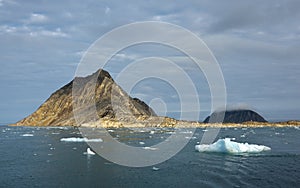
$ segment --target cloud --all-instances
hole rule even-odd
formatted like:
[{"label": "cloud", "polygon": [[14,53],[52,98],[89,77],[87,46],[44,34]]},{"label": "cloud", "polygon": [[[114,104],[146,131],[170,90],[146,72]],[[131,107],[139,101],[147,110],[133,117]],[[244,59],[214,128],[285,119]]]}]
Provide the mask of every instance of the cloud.
[{"label": "cloud", "polygon": [[[274,3],[270,3],[258,1],[251,1],[247,2],[235,1],[235,3],[230,5],[226,2],[221,3],[217,9],[215,2],[209,5],[212,17],[210,26],[208,28],[207,32],[212,33],[216,33],[233,32],[237,30],[245,32],[250,34],[256,32],[262,32],[267,33],[272,35],[277,34],[286,34],[294,31],[298,24],[297,22],[300,18],[300,11],[299,13],[300,2],[296,1],[275,1]],[[260,6],[257,6],[258,2]]]},{"label": "cloud", "polygon": [[35,37],[39,36],[54,37],[68,37],[68,34],[67,34],[63,32],[62,32],[60,28],[57,28],[53,31],[45,30],[41,30],[33,31],[29,33],[31,37],[32,36]]},{"label": "cloud", "polygon": [[42,14],[34,13],[33,12],[30,16],[30,18],[24,22],[31,24],[32,23],[44,23],[48,21],[48,17]]},{"label": "cloud", "polygon": [[0,33],[5,34],[11,34],[27,36],[32,37],[69,37],[69,35],[61,30],[61,28],[57,28],[54,30],[47,30],[41,27],[20,26],[18,27],[6,25],[0,25]]},{"label": "cloud", "polygon": [[12,26],[4,25],[0,25],[0,33],[12,33],[16,32],[17,28]]},{"label": "cloud", "polygon": [[106,7],[105,10],[105,14],[109,14],[111,10],[109,7]]},{"label": "cloud", "polygon": [[174,22],[178,19],[178,15],[176,14],[169,14],[167,15],[157,15],[153,16],[151,20],[158,21],[170,22],[170,21]]},{"label": "cloud", "polygon": [[0,7],[5,5],[6,4],[17,4],[15,1],[11,0],[0,0]]}]

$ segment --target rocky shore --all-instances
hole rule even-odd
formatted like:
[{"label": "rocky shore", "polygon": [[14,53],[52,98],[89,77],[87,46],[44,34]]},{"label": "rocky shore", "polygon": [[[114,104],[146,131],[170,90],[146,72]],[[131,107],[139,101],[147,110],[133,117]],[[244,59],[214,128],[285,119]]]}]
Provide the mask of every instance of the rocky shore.
[{"label": "rocky shore", "polygon": [[[126,122],[122,122],[115,120],[106,120],[104,119],[97,122],[89,123],[82,124],[83,127],[96,127],[113,128],[134,127],[163,127],[176,128],[174,127],[183,128],[219,128],[252,127],[299,127],[300,129],[300,121],[296,121],[276,122],[254,122],[232,123],[208,123],[198,122],[188,121],[176,120],[171,118],[161,117],[162,118],[158,120],[154,120],[153,122],[146,121]],[[164,121],[160,122],[159,121],[159,120],[163,120]]]}]

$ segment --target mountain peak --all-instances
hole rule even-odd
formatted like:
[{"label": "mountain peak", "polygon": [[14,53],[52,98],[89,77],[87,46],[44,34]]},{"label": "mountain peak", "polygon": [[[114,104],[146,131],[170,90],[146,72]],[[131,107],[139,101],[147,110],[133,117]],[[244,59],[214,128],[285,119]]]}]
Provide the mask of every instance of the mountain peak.
[{"label": "mountain peak", "polygon": [[[89,112],[89,105],[93,103],[86,103],[87,99],[93,102],[96,108],[97,114],[99,118],[113,119],[118,118],[124,118],[128,116],[135,117],[144,116],[148,117],[152,116],[156,116],[154,112],[147,104],[140,100],[135,98],[131,98],[121,87],[116,84],[108,72],[102,69],[100,69],[92,74],[84,77],[76,77],[70,82],[55,92],[33,113],[27,117],[17,122],[15,125],[50,126],[78,126],[77,124],[87,123],[96,121],[93,114]],[[80,95],[84,96],[81,102],[85,105],[83,110],[85,112],[83,121],[75,122],[73,110],[74,104],[73,97],[74,93],[73,88],[79,90]]]}]

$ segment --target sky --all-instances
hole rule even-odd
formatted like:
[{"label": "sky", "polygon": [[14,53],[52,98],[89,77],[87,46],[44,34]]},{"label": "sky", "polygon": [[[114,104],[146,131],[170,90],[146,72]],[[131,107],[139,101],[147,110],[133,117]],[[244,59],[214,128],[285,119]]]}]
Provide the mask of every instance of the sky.
[{"label": "sky", "polygon": [[[0,124],[13,123],[32,113],[55,91],[72,80],[82,56],[92,43],[104,34],[117,27],[135,22],[150,21],[162,21],[178,25],[191,31],[205,42],[216,58],[222,70],[226,86],[228,106],[235,108],[249,108],[258,112],[269,121],[300,119],[300,6],[300,1],[279,0],[265,1],[213,1],[207,0],[183,1],[94,1],[64,0],[60,1],[52,0],[0,0],[0,84],[1,88],[0,97]],[[167,108],[167,115],[177,118],[180,107],[176,90],[169,84],[161,80],[148,79],[140,83],[129,94],[140,98],[153,105],[158,110]],[[142,46],[134,46],[130,49],[126,49],[117,54],[107,69],[115,79],[123,67],[140,58],[151,56],[174,56],[177,52],[172,52],[164,46],[153,46],[149,44]],[[195,71],[193,63],[185,63],[183,58],[177,63],[182,65],[197,85],[201,107],[200,121],[210,114],[210,98],[209,89],[204,76]],[[168,71],[160,68],[161,72]]]}]

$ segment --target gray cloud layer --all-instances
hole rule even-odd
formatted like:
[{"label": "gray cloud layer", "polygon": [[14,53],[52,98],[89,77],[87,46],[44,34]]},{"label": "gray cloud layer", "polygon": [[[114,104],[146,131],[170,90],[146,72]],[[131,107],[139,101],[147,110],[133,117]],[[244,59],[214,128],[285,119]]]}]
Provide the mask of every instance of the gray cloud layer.
[{"label": "gray cloud layer", "polygon": [[[270,1],[202,1],[147,1],[96,1],[88,0],[83,2],[74,0],[54,1],[47,0],[39,1],[29,0],[25,1],[17,0],[0,0],[0,60],[1,64],[0,77],[1,93],[0,122],[13,122],[29,114],[36,108],[55,90],[72,79],[78,63],[82,54],[94,40],[115,27],[137,21],[146,21],[153,20],[170,22],[185,27],[200,36],[209,46],[217,58],[222,68],[227,86],[229,104],[245,103],[253,107],[270,119],[299,119],[300,73],[299,55],[300,39],[300,2],[284,0]],[[175,55],[164,51],[156,51],[153,47],[152,50],[133,50],[118,56],[119,60],[156,54],[162,54]],[[203,101],[204,110],[210,107],[205,97]],[[110,71],[116,73],[118,68],[112,64]],[[199,91],[206,94],[209,90],[198,87]],[[187,66],[185,70],[193,70]],[[202,79],[200,83],[206,83]]]}]

